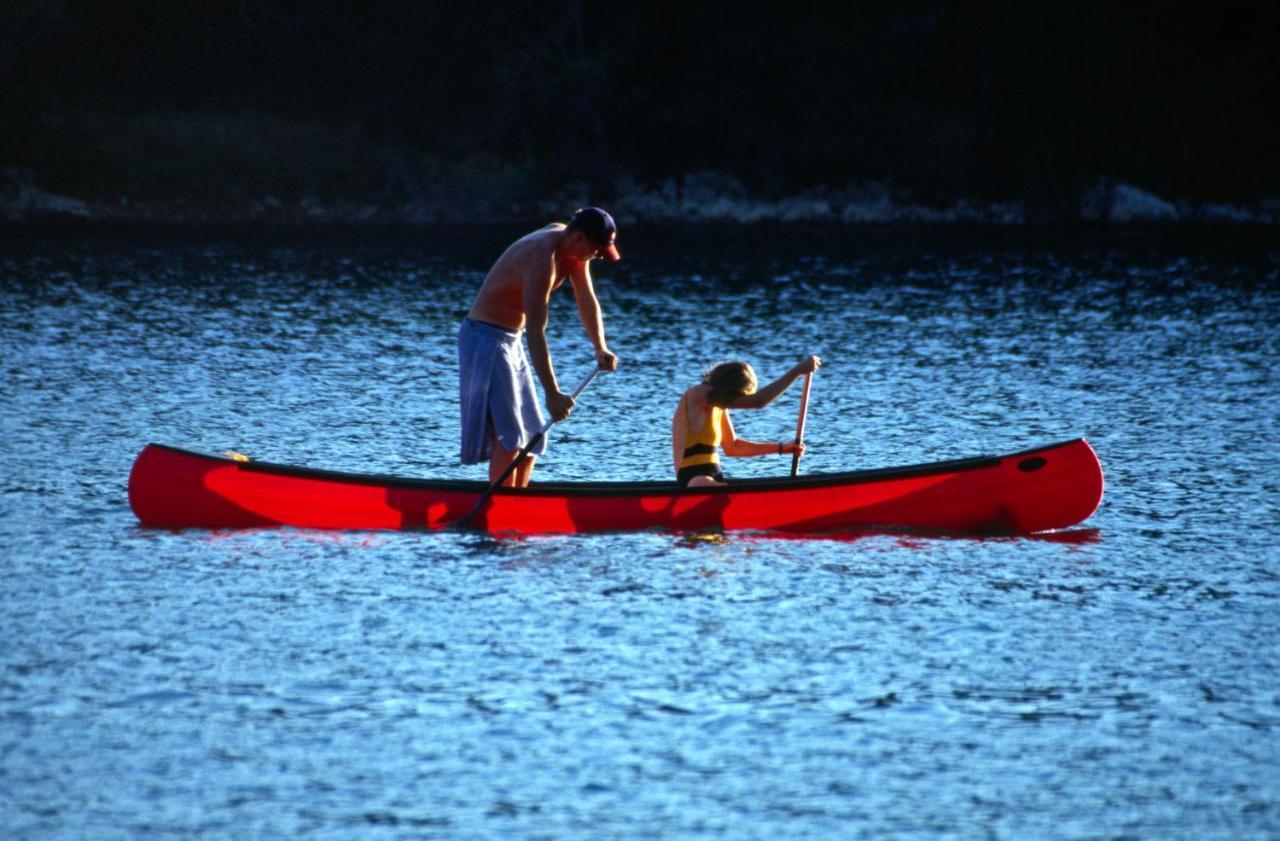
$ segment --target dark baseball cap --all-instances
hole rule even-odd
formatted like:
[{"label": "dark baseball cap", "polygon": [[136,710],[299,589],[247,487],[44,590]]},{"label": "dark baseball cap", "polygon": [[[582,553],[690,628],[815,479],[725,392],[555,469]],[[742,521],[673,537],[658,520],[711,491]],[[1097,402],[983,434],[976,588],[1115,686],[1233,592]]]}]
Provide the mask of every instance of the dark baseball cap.
[{"label": "dark baseball cap", "polygon": [[612,261],[620,261],[620,254],[616,245],[617,227],[612,217],[604,210],[594,207],[589,207],[576,210],[566,229],[580,231],[591,241],[602,247],[604,254]]}]

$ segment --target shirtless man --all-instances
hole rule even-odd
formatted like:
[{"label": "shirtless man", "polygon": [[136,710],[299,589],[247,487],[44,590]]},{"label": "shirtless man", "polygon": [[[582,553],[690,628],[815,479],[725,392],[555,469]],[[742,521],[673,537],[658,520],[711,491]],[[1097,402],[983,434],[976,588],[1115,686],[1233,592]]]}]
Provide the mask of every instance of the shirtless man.
[{"label": "shirtless man", "polygon": [[[526,328],[532,366],[542,384],[548,411],[557,422],[568,416],[575,402],[560,389],[552,366],[546,336],[549,297],[567,278],[576,298],[578,311],[601,370],[615,371],[618,358],[607,348],[600,310],[589,270],[589,262],[598,257],[619,261],[614,220],[600,208],[579,209],[568,224],[553,223],[518,240],[506,249],[489,271],[459,332],[460,393],[462,428],[461,463],[476,464],[488,457],[490,482],[497,479],[544,424],[521,338]],[[529,483],[535,457],[545,451],[545,437],[502,484],[522,488]]]}]

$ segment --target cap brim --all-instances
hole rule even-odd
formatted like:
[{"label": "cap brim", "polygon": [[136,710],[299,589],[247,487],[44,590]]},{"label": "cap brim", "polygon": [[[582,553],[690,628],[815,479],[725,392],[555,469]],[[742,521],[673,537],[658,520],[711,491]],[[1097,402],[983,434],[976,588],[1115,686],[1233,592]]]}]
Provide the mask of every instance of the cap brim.
[{"label": "cap brim", "polygon": [[611,261],[617,262],[621,259],[619,251],[615,244],[609,244],[602,249],[604,255]]}]

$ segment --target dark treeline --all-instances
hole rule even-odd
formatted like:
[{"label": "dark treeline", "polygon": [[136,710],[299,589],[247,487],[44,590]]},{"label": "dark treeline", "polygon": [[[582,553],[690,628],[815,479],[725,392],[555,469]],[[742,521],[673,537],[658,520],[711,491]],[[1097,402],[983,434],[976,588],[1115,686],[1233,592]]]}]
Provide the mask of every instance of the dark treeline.
[{"label": "dark treeline", "polygon": [[1070,208],[1093,178],[1123,180],[1174,199],[1250,201],[1276,196],[1280,174],[1280,61],[1262,4],[1030,0],[1018,3],[906,2],[781,3],[551,0],[541,3],[146,0],[5,0],[0,6],[0,165],[29,171],[46,188],[71,195],[239,199],[312,193],[396,201],[434,187],[536,195],[576,181],[605,198],[622,183],[652,184],[700,170],[726,173],[762,197],[883,179],[927,200],[1018,200],[1048,210]]}]

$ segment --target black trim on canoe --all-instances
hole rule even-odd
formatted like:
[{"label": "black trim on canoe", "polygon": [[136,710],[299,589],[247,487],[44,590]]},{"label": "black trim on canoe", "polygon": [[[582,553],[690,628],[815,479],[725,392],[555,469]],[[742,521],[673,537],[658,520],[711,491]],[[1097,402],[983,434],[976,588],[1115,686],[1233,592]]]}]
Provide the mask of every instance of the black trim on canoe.
[{"label": "black trim on canoe", "polygon": [[[1078,438],[1008,454],[967,458],[898,467],[868,469],[837,473],[812,474],[796,477],[773,477],[732,480],[729,485],[716,487],[682,488],[673,481],[599,482],[534,482],[525,489],[500,488],[494,493],[548,496],[579,496],[696,495],[819,488],[975,470],[997,466],[1005,459],[1025,457],[1072,445],[1084,439]],[[469,480],[434,480],[409,478],[380,474],[366,474],[278,464],[257,460],[238,461],[222,455],[185,449],[153,442],[151,446],[188,456],[225,463],[247,471],[325,481],[410,489],[428,489],[480,493],[488,487],[488,482]]]}]

